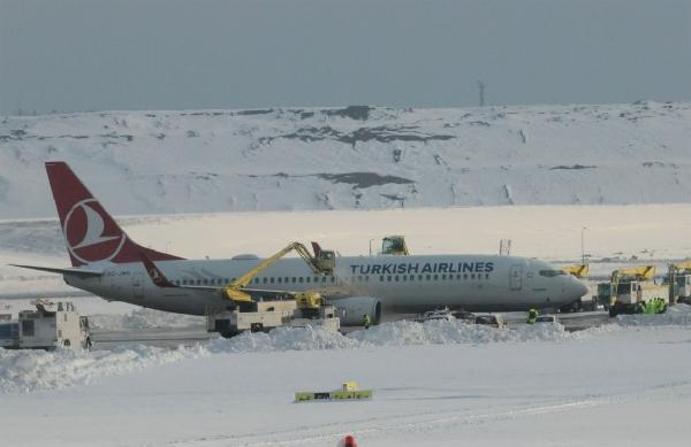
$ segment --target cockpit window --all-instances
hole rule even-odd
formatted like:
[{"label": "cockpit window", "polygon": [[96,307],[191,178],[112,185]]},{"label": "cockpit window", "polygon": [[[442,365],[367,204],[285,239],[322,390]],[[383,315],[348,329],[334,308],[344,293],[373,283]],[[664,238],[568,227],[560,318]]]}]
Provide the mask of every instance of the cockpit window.
[{"label": "cockpit window", "polygon": [[549,277],[554,277],[567,274],[565,271],[561,270],[540,270],[539,272],[540,276]]}]

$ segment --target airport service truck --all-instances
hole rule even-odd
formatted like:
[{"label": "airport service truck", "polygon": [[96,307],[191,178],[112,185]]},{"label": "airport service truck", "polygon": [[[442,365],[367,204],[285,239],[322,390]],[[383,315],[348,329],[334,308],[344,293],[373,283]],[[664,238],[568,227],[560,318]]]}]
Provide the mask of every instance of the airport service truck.
[{"label": "airport service truck", "polygon": [[656,284],[653,280],[655,273],[655,265],[646,265],[648,266],[633,267],[616,270],[612,273],[610,281],[598,284],[598,291],[597,302],[607,308],[611,317],[621,314],[652,313],[661,313],[666,311],[668,303],[668,286]]},{"label": "airport service truck", "polygon": [[20,311],[17,319],[13,319],[11,314],[0,315],[0,348],[11,349],[40,349],[51,350],[59,348],[76,349],[90,349],[91,342],[88,318],[77,313],[73,304],[69,302],[50,303],[43,301],[38,301],[34,303],[36,309]]},{"label": "airport service truck", "polygon": [[335,307],[324,303],[305,303],[299,297],[293,299],[261,301],[255,302],[247,306],[239,306],[232,310],[207,312],[207,332],[217,332],[224,337],[231,337],[245,331],[256,332],[265,332],[280,326],[301,327],[309,326],[320,327],[336,332],[340,330],[340,320],[336,313]]}]

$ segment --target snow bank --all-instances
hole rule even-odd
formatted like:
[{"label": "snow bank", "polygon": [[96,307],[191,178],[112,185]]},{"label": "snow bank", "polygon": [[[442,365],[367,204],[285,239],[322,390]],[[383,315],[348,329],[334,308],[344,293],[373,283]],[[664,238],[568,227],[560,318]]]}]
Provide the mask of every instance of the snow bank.
[{"label": "snow bank", "polygon": [[209,342],[207,349],[214,353],[231,353],[264,352],[296,350],[303,351],[356,348],[360,347],[364,344],[357,340],[319,327],[315,328],[309,326],[304,328],[296,328],[284,327],[275,329],[267,333],[245,333],[230,339],[216,339]]},{"label": "snow bank", "polygon": [[204,317],[178,314],[151,309],[143,308],[137,308],[127,314],[123,315],[112,314],[108,315],[94,315],[89,317],[90,323],[93,329],[104,331],[138,330],[160,328],[184,328],[205,326]]},{"label": "snow bank", "polygon": [[[629,329],[636,326],[650,327],[676,325],[691,326],[691,306],[679,305],[670,309],[666,315],[620,316],[616,323],[573,333],[567,332],[561,324],[524,325],[509,329],[499,329],[482,325],[472,325],[457,321],[430,321],[422,323],[402,320],[379,325],[366,330],[358,330],[346,335],[319,328],[278,328],[268,333],[245,333],[231,339],[217,339],[189,348],[181,347],[174,350],[142,346],[124,348],[111,351],[78,352],[68,351],[9,351],[0,349],[0,393],[38,391],[90,383],[103,376],[134,372],[153,366],[210,355],[369,348],[376,347],[464,344],[559,342],[581,340]],[[147,311],[142,316],[122,320],[141,328],[154,322],[146,319]]]},{"label": "snow bank", "polygon": [[556,341],[572,338],[560,324],[544,324],[507,329],[499,329],[487,326],[466,324],[458,321],[430,321],[422,323],[409,321],[398,321],[374,326],[367,330],[360,330],[344,335],[319,328],[279,328],[267,333],[246,333],[231,339],[219,339],[211,341],[207,347],[212,353],[236,353],[299,350],[348,349],[370,347],[453,344],[483,344],[499,342],[516,342]]},{"label": "snow bank", "polygon": [[626,327],[637,326],[691,326],[691,306],[684,304],[679,304],[669,308],[666,313],[657,315],[623,315],[617,316],[617,323],[622,326]]},{"label": "snow bank", "polygon": [[0,349],[0,393],[17,392],[27,392],[51,389],[57,389],[80,384],[88,384],[103,376],[128,373],[141,370],[147,367],[173,362],[192,357],[202,352],[199,348],[171,350],[142,346],[110,351],[81,352],[66,350],[60,350],[51,352],[22,350],[14,351]]},{"label": "snow bank", "polygon": [[368,345],[383,346],[425,345],[436,344],[482,344],[496,342],[515,342],[550,341],[568,338],[570,334],[559,324],[542,324],[530,326],[520,326],[514,329],[499,329],[484,325],[468,324],[456,321],[446,321],[440,320],[421,323],[404,320],[372,327],[372,328],[351,333],[349,337]]},{"label": "snow bank", "polygon": [[511,330],[464,324],[460,322],[432,321],[423,323],[400,321],[378,326],[344,335],[319,328],[278,328],[268,333],[245,333],[231,339],[214,339],[205,344],[190,348],[181,347],[175,350],[138,346],[106,351],[78,352],[62,350],[52,352],[38,351],[12,351],[0,349],[0,393],[17,392],[27,392],[62,388],[75,385],[88,384],[104,376],[134,372],[149,367],[207,355],[289,351],[308,351],[338,349],[354,349],[378,346],[394,346],[448,344],[483,344],[497,342],[523,342],[564,340],[571,336],[559,325],[539,325]]}]

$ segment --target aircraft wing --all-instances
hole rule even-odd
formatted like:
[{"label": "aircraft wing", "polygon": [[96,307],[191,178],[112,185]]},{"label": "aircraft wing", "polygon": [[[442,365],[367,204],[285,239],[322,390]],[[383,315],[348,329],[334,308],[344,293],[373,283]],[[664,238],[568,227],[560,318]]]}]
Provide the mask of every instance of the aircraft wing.
[{"label": "aircraft wing", "polygon": [[36,270],[59,274],[69,274],[78,276],[89,277],[101,276],[103,273],[103,271],[77,268],[57,268],[51,267],[39,266],[16,264],[8,264],[15,267],[16,267]]}]

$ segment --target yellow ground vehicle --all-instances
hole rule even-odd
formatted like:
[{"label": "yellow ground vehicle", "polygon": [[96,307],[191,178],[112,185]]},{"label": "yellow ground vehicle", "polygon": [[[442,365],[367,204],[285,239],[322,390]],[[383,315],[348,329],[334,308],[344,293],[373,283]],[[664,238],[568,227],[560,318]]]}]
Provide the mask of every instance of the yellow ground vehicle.
[{"label": "yellow ground vehicle", "polygon": [[598,302],[604,305],[609,311],[611,317],[620,314],[631,314],[648,312],[651,303],[658,305],[661,299],[665,306],[657,306],[659,311],[666,311],[666,302],[667,290],[665,286],[657,285],[652,282],[655,275],[656,269],[654,265],[647,265],[620,269],[612,272],[610,283],[598,283]]},{"label": "yellow ground vehicle", "polygon": [[353,381],[349,381],[342,384],[341,388],[339,390],[319,392],[304,391],[295,393],[295,402],[301,402],[319,400],[356,400],[371,399],[373,396],[373,390],[360,390],[358,384]]},{"label": "yellow ground vehicle", "polygon": [[[307,248],[299,242],[293,242],[266,259],[224,287],[223,295],[237,305],[231,310],[227,309],[213,310],[207,314],[207,331],[217,332],[226,337],[248,330],[253,332],[264,331],[280,326],[287,325],[300,326],[308,324],[322,326],[335,331],[340,330],[340,322],[336,316],[334,307],[326,304],[322,296],[317,291],[262,290],[246,288],[256,276],[294,249],[312,269],[315,274],[332,274],[335,267],[335,252],[327,250],[323,250],[315,244],[315,256],[311,255]],[[263,298],[260,302],[252,298],[253,292],[260,292],[264,295],[274,296],[275,298]]]},{"label": "yellow ground vehicle", "polygon": [[[243,290],[250,284],[256,275],[257,275],[293,250],[295,250],[312,269],[315,274],[332,274],[335,267],[335,252],[328,250],[318,250],[313,257],[307,248],[302,244],[298,242],[293,242],[288,245],[273,255],[261,261],[258,265],[225,286],[224,291],[224,296],[229,300],[240,303],[250,303],[252,299],[250,294]],[[311,292],[305,292],[298,294],[290,294],[295,296],[302,295],[301,303],[314,306],[320,301],[320,297],[316,296],[308,296]]]},{"label": "yellow ground vehicle", "polygon": [[407,246],[404,236],[400,235],[391,235],[383,238],[382,241],[381,255],[399,255],[406,256],[411,254]]},{"label": "yellow ground vehicle", "polygon": [[575,264],[573,265],[566,266],[562,269],[569,274],[573,275],[577,278],[582,279],[587,278],[589,271],[589,264]]}]

